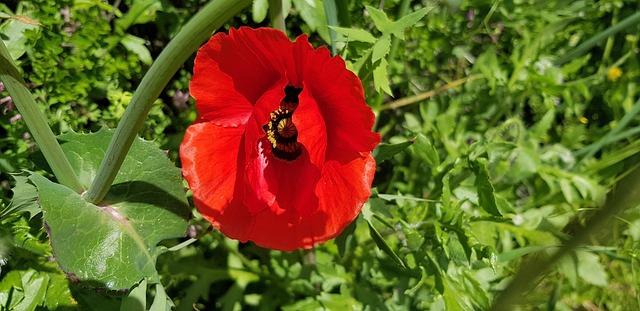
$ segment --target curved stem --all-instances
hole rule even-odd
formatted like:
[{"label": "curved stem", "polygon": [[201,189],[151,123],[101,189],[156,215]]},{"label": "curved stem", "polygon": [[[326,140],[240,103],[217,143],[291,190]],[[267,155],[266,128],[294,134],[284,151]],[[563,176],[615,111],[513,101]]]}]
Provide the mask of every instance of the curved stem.
[{"label": "curved stem", "polygon": [[556,252],[547,257],[537,256],[523,265],[511,282],[497,298],[490,310],[513,310],[513,305],[517,303],[525,292],[535,284],[564,256],[572,252],[579,246],[589,241],[590,237],[600,232],[609,222],[612,219],[626,209],[637,206],[640,201],[640,168],[636,168],[629,174],[618,182],[614,188],[608,194],[606,203],[590,217],[582,228]]},{"label": "curved stem", "polygon": [[153,104],[169,81],[181,65],[199,48],[202,43],[208,39],[215,30],[222,26],[225,22],[251,3],[251,0],[217,0],[211,2],[206,6],[191,19],[168,45],[145,75],[141,83],[137,89],[118,126],[95,178],[85,197],[87,201],[95,204],[101,201],[107,193],[121,166],[132,143],[143,124],[145,119]]},{"label": "curved stem", "polygon": [[45,117],[42,112],[38,107],[13,61],[3,41],[0,40],[0,79],[4,84],[39,147],[52,170],[59,183],[79,193],[84,192],[84,187],[75,173],[47,122]]}]

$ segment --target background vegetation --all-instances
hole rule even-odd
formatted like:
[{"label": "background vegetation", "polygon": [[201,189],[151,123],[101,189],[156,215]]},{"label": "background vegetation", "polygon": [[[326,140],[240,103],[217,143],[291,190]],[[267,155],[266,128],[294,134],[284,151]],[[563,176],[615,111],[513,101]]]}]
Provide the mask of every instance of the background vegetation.
[{"label": "background vegetation", "polygon": [[[336,11],[326,10],[324,0],[288,0],[284,2],[286,28],[291,38],[306,32],[316,46],[329,45],[348,61],[348,66],[362,78],[369,104],[379,117],[375,129],[382,134],[384,142],[405,150],[379,162],[372,196],[359,218],[338,238],[310,251],[277,252],[227,239],[215,230],[191,245],[159,257],[157,266],[164,288],[178,310],[282,309],[287,310],[473,310],[488,309],[502,290],[533,266],[539,272],[516,302],[521,310],[639,310],[640,306],[638,266],[640,223],[638,183],[624,181],[635,197],[624,207],[611,205],[611,189],[637,168],[640,149],[638,22],[584,49],[580,45],[640,11],[640,4],[633,0],[535,1],[531,0],[369,1],[336,1]],[[5,42],[54,132],[94,132],[105,126],[115,128],[136,87],[153,60],[188,19],[203,5],[205,1],[126,0],[105,2],[98,0],[68,1],[36,0],[0,3],[0,37]],[[0,233],[0,308],[4,310],[64,309],[118,309],[124,293],[97,291],[67,280],[52,256],[41,215],[36,212],[2,215]],[[192,58],[173,78],[153,108],[140,135],[168,152],[169,157],[180,166],[177,150],[185,129],[196,117],[193,99],[188,97],[188,83],[192,70]],[[9,206],[15,181],[11,174],[23,169],[36,170],[33,159],[37,148],[7,93],[0,89],[0,210]],[[267,1],[255,0],[253,6],[228,23],[227,27],[271,25]],[[539,266],[580,235],[585,242],[551,265]],[[626,208],[601,230],[590,227],[591,215],[608,216],[619,208]],[[194,234],[209,226],[196,215],[191,228]],[[602,206],[611,213],[595,214]],[[26,22],[11,16],[28,16]],[[166,241],[168,247],[182,241]]]}]

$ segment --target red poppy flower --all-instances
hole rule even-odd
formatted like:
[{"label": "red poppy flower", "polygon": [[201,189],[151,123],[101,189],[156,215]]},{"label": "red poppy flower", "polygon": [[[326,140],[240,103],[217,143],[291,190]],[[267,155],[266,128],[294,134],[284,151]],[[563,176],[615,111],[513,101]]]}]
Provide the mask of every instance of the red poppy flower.
[{"label": "red poppy flower", "polygon": [[371,131],[376,117],[364,101],[362,85],[357,76],[348,70],[340,57],[332,57],[326,48],[314,49],[304,34],[292,42],[282,31],[266,28],[254,29],[243,27],[214,35],[197,53],[190,91],[196,102],[199,119],[188,128],[180,149],[183,173],[192,190],[195,205],[201,215],[227,236],[245,242],[249,240],[263,247],[281,250],[306,249],[335,237],[357,216],[369,196],[376,165],[371,153],[380,141],[380,135]]}]

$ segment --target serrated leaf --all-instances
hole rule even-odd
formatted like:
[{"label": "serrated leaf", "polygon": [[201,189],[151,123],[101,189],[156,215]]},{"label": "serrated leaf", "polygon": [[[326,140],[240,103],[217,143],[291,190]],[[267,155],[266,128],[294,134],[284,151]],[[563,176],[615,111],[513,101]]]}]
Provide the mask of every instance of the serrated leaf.
[{"label": "serrated leaf", "polygon": [[[44,218],[54,255],[63,271],[72,278],[91,286],[118,290],[130,288],[144,277],[157,282],[156,259],[164,250],[156,245],[163,240],[184,236],[190,211],[186,199],[179,169],[175,167],[162,151],[149,142],[136,139],[104,201],[98,205],[90,204],[72,190],[36,174],[30,176],[38,190]],[[90,183],[99,166],[114,132],[104,129],[92,134],[79,134],[71,133],[60,136],[63,151],[83,184]]]},{"label": "serrated leaf", "polygon": [[255,23],[261,23],[266,18],[268,11],[269,7],[269,3],[268,0],[254,0],[252,6],[252,18]]},{"label": "serrated leaf", "polygon": [[392,34],[400,39],[404,40],[404,31],[408,28],[413,26],[425,16],[430,10],[430,8],[423,8],[412,13],[406,15],[396,21],[391,23],[391,24],[387,30],[387,33]]},{"label": "serrated leaf", "polygon": [[379,93],[382,91],[392,96],[392,91],[391,91],[387,73],[388,62],[384,58],[379,61],[378,65],[374,68],[373,73],[375,89]]},{"label": "serrated leaf", "polygon": [[389,54],[391,43],[390,37],[388,36],[383,36],[373,45],[372,50],[373,48],[372,57],[372,63],[374,63],[382,59]]},{"label": "serrated leaf", "polygon": [[373,7],[366,5],[365,4],[366,9],[374,24],[377,29],[384,34],[386,34],[388,29],[390,28],[392,23],[391,22],[383,11]]},{"label": "serrated leaf", "polygon": [[404,142],[395,144],[389,144],[383,143],[379,144],[373,152],[373,155],[376,161],[377,162],[381,162],[390,158],[399,153],[403,151],[414,143],[416,139],[411,139]]},{"label": "serrated leaf", "polygon": [[330,26],[329,28],[346,37],[348,41],[356,41],[368,43],[375,43],[376,39],[371,33],[367,31],[362,29],[352,28],[347,28]]},{"label": "serrated leaf", "polygon": [[127,34],[122,39],[120,43],[129,51],[135,54],[139,57],[142,62],[148,65],[152,63],[153,60],[150,53],[148,49],[145,45],[145,40],[139,37],[133,35]]},{"label": "serrated leaf", "polygon": [[498,211],[495,195],[495,190],[490,180],[490,176],[484,160],[479,158],[478,160],[471,162],[472,167],[475,175],[476,176],[474,184],[477,190],[478,194],[478,202],[481,208],[482,208],[490,214],[494,216],[502,216],[499,210]]},{"label": "serrated leaf", "polygon": [[22,174],[12,174],[12,176],[16,182],[15,186],[12,188],[13,196],[11,203],[0,213],[0,219],[12,213],[21,213],[26,212],[30,214],[30,218],[40,212],[40,207],[37,202],[38,194],[35,185],[29,181],[28,177]]}]

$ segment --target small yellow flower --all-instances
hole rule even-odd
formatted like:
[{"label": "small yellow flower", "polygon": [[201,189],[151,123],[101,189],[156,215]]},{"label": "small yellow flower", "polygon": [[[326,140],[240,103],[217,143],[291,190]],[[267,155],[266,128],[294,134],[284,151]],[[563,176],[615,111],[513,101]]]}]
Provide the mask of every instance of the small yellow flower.
[{"label": "small yellow flower", "polygon": [[611,81],[616,81],[621,77],[623,73],[621,69],[619,67],[615,66],[614,66],[610,68],[607,73],[607,78]]},{"label": "small yellow flower", "polygon": [[581,117],[579,120],[581,123],[586,124],[588,123],[588,119],[585,117]]}]

